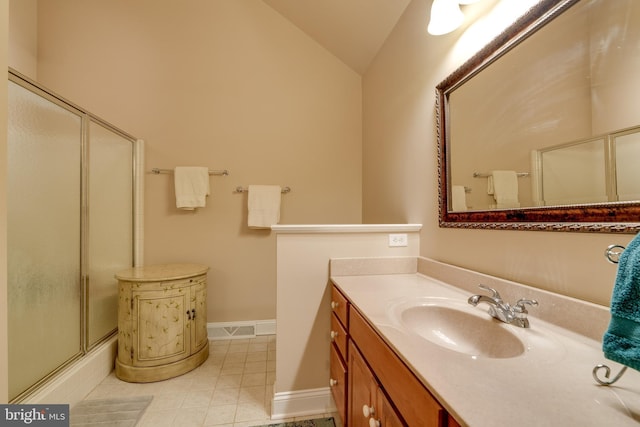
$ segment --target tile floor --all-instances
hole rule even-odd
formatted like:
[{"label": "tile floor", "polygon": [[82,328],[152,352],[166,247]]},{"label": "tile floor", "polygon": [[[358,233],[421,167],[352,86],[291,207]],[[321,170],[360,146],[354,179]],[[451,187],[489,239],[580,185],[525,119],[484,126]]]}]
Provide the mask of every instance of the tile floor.
[{"label": "tile floor", "polygon": [[[275,378],[275,335],[246,339],[210,341],[210,356],[201,366],[186,374],[169,380],[152,383],[140,384],[128,383],[117,379],[113,372],[88,395],[85,399],[100,399],[118,396],[152,395],[153,399],[137,427],[160,427],[165,426],[188,427],[197,426],[242,427],[276,423],[270,420],[272,391]],[[312,418],[332,416],[334,414],[320,414]]]}]

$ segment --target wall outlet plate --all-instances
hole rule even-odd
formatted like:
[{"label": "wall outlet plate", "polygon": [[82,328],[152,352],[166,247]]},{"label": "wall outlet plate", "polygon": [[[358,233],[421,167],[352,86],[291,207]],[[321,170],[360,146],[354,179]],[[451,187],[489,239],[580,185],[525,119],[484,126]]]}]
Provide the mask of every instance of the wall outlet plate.
[{"label": "wall outlet plate", "polygon": [[390,234],[388,235],[389,241],[389,247],[404,247],[408,246],[408,238],[407,234],[402,233],[404,234]]}]

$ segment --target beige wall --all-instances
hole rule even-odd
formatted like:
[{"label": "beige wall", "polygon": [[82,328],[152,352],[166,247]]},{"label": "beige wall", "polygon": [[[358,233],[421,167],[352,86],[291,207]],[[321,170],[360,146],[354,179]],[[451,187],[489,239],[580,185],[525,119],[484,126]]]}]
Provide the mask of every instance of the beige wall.
[{"label": "beige wall", "polygon": [[[275,395],[273,413],[287,417],[302,415],[312,407],[317,410],[318,400],[309,397],[291,396],[290,392],[315,389],[322,403],[322,396],[328,399],[329,358],[330,312],[329,260],[333,258],[366,257],[410,257],[418,255],[420,239],[418,231],[408,231],[389,226],[376,226],[377,230],[366,231],[363,227],[354,226],[351,230],[337,231],[320,228],[291,234],[280,231],[277,238],[277,260],[278,282],[276,370]],[[388,233],[407,233],[408,242],[407,247],[388,247]],[[305,407],[305,401],[311,406]]]},{"label": "beige wall", "polygon": [[[637,77],[637,61],[628,61],[637,51],[637,42],[640,29],[638,25],[625,25],[614,33],[610,27],[610,19],[603,19],[603,14],[602,8],[606,8],[608,15],[619,17],[618,22],[637,22],[640,17],[640,8],[632,7],[624,2],[602,2],[593,4],[593,17],[590,21],[592,34],[591,61],[597,67],[590,77],[594,101],[593,106],[593,134],[607,133],[624,128],[638,126],[637,113],[640,108],[640,98],[628,95],[640,93],[640,81]],[[609,46],[615,46],[614,54],[601,48],[604,39]],[[624,104],[619,103],[624,98]]]},{"label": "beige wall", "polygon": [[275,319],[275,236],[268,230],[249,230],[246,225],[247,194],[234,194],[235,186],[254,184],[275,184],[291,186],[292,192],[282,197],[281,223],[361,223],[361,77],[259,0],[116,1],[47,0],[38,2],[38,80],[51,89],[146,142],[146,169],[193,165],[230,170],[230,177],[211,177],[211,192],[206,208],[193,212],[176,211],[171,175],[146,175],[145,263],[194,262],[210,265],[208,315],[209,322]]},{"label": "beige wall", "polygon": [[515,2],[506,0],[484,1],[464,8],[478,17],[474,27],[465,26],[447,35],[436,37],[428,35],[426,27],[431,2],[427,0],[413,0],[363,78],[363,201],[364,223],[422,222],[421,255],[486,273],[602,304],[608,304],[617,267],[606,262],[602,253],[610,243],[628,244],[632,236],[628,235],[509,231],[464,230],[439,228],[437,213],[437,146],[435,120],[435,86],[509,23],[527,9],[531,2]]},{"label": "beige wall", "polygon": [[38,0],[10,0],[9,27],[9,63],[12,68],[21,70],[22,74],[26,75],[35,80],[37,79],[37,4]]},{"label": "beige wall", "polygon": [[[6,173],[1,173],[0,178],[0,403],[6,403],[8,399],[8,349],[7,288],[7,276],[6,229],[7,225],[6,216]],[[7,70],[8,62],[8,0],[0,0],[0,69]],[[0,170],[6,171],[7,151],[7,101],[0,102]],[[0,99],[6,100],[8,96],[7,89],[8,80],[4,79],[0,85]]]}]

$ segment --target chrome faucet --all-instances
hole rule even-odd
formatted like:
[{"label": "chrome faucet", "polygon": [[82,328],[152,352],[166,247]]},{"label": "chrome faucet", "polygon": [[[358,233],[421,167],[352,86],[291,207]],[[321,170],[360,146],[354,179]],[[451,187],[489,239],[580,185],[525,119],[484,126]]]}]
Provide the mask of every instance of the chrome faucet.
[{"label": "chrome faucet", "polygon": [[537,300],[519,299],[513,307],[503,301],[499,293],[495,289],[479,284],[480,288],[491,292],[492,296],[482,295],[474,295],[468,298],[468,303],[475,306],[482,302],[487,303],[489,307],[488,313],[493,317],[505,323],[525,328],[529,328],[529,321],[527,317],[528,312],[525,305],[538,306]]}]

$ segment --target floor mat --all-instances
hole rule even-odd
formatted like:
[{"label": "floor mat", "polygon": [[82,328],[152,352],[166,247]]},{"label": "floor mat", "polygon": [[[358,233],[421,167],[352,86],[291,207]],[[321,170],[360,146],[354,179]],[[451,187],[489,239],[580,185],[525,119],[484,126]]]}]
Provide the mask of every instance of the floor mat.
[{"label": "floor mat", "polygon": [[290,422],[271,424],[266,425],[262,426],[255,426],[258,427],[335,427],[333,416],[329,418],[323,418],[319,419]]},{"label": "floor mat", "polygon": [[86,400],[81,402],[71,409],[70,416],[70,426],[79,427],[87,426],[96,427],[134,427],[152,400],[152,396],[138,396],[125,398],[97,400]]}]

